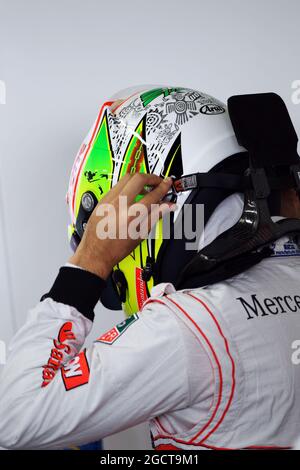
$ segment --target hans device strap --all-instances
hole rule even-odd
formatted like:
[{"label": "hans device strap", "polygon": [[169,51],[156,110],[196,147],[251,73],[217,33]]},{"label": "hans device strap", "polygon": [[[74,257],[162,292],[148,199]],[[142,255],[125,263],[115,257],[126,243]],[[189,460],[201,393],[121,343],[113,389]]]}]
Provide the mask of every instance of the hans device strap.
[{"label": "hans device strap", "polygon": [[[300,162],[297,150],[298,139],[287,109],[282,99],[273,93],[232,96],[228,101],[228,110],[237,139],[240,145],[247,149],[249,156],[249,168],[243,176],[220,174],[203,174],[189,175],[181,178],[181,182],[173,183],[176,191],[191,189],[199,184],[217,187],[231,187],[238,191],[244,192],[244,206],[241,218],[234,226],[219,236],[211,243],[196,254],[183,270],[176,284],[177,289],[197,287],[210,284],[224,280],[249,268],[271,254],[269,245],[282,237],[287,235],[298,238],[300,234],[300,219],[285,219],[274,223],[271,217],[268,199],[272,190],[293,188],[300,194]],[[284,176],[278,177],[278,173]]]}]

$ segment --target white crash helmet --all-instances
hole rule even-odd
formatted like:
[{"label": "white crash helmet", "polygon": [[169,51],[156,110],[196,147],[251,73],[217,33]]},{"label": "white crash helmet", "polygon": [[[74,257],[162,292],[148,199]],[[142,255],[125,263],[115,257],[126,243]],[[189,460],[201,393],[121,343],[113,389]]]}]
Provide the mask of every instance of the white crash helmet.
[{"label": "white crash helmet", "polygon": [[[247,167],[248,160],[243,158],[246,153],[245,149],[238,144],[226,106],[220,101],[205,93],[184,87],[156,86],[145,85],[120,91],[101,106],[95,122],[80,148],[73,165],[67,197],[71,219],[69,234],[72,245],[75,249],[82,236],[86,222],[94,206],[124,174],[137,172],[152,173],[165,177],[171,176],[178,180],[185,175],[223,171],[226,163],[232,173],[240,173],[243,166]],[[193,256],[194,252],[185,250],[185,239],[164,240],[163,225],[160,220],[155,229],[155,238],[152,236],[142,242],[134,251],[114,268],[107,290],[102,296],[102,302],[109,308],[123,308],[128,315],[137,312],[149,295],[152,287],[159,282],[166,281],[174,282],[181,270]],[[227,197],[235,191],[229,189],[199,188],[199,184],[193,189],[188,186],[174,189],[178,209],[174,217],[174,223],[184,204],[188,202],[205,205],[204,219],[205,224],[218,205]]]}]

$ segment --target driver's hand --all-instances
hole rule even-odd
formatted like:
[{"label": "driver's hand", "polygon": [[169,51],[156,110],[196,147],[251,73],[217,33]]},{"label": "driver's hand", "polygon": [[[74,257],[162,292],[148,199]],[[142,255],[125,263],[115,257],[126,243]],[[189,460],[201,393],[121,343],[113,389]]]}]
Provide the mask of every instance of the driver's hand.
[{"label": "driver's hand", "polygon": [[[163,179],[156,175],[136,173],[132,175],[127,174],[101,199],[89,219],[82,239],[75,253],[70,259],[71,263],[95,274],[104,279],[108,277],[114,266],[132,252],[142,239],[146,238],[152,227],[165,213],[176,209],[176,204],[162,200],[169,190],[172,184],[172,178]],[[145,196],[136,203],[137,195]],[[149,187],[153,188],[149,193]]]}]

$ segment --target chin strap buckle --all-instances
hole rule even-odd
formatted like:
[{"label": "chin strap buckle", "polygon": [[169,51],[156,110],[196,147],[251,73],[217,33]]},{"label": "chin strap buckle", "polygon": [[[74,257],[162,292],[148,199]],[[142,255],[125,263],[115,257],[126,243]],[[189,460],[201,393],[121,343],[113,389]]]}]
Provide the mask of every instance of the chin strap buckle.
[{"label": "chin strap buckle", "polygon": [[174,181],[173,185],[176,191],[177,192],[181,192],[191,190],[197,188],[198,185],[197,174],[190,174],[192,175],[183,176],[180,178]]}]

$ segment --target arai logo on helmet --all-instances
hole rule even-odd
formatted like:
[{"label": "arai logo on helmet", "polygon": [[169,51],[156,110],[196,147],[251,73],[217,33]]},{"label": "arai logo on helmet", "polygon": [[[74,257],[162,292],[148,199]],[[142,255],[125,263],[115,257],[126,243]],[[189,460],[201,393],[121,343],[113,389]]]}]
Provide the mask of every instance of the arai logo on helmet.
[{"label": "arai logo on helmet", "polygon": [[203,114],[210,115],[214,115],[221,114],[225,112],[225,110],[222,106],[215,104],[205,104],[207,105],[203,105],[200,109],[200,112]]}]

